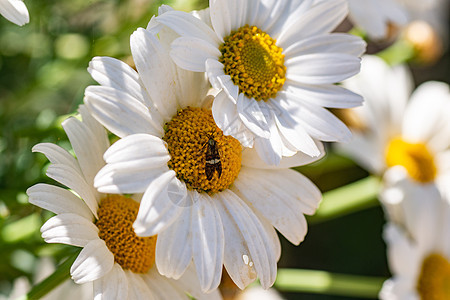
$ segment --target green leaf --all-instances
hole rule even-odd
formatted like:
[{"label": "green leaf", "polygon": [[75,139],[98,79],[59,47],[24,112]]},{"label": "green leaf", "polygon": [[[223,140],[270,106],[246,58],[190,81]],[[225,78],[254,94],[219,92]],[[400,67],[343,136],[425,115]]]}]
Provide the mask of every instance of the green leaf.
[{"label": "green leaf", "polygon": [[361,180],[333,190],[323,194],[323,200],[315,214],[307,219],[312,223],[317,223],[332,219],[355,212],[379,205],[377,197],[380,187],[380,180],[374,176],[370,176]]},{"label": "green leaf", "polygon": [[286,292],[295,292],[314,293],[364,298],[378,298],[378,294],[386,278],[362,276],[356,275],[337,274],[324,271],[296,269],[279,269],[278,272],[277,279],[274,285],[279,291]]}]

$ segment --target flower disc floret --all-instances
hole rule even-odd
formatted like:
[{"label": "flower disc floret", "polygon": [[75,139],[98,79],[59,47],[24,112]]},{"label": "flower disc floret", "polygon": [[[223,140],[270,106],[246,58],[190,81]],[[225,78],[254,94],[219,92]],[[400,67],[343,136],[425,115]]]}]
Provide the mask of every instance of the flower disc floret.
[{"label": "flower disc floret", "polygon": [[433,253],[426,258],[423,263],[417,286],[417,290],[420,296],[420,299],[433,300],[441,300],[450,299],[450,264],[448,260],[439,254]]},{"label": "flower disc floret", "polygon": [[386,162],[389,167],[397,165],[403,166],[411,177],[415,180],[422,183],[427,183],[432,181],[436,178],[437,170],[433,156],[425,145],[420,143],[410,143],[398,138],[394,139],[388,144],[386,152]]},{"label": "flower disc floret", "polygon": [[127,269],[135,273],[147,273],[153,265],[155,260],[155,249],[157,236],[145,237],[137,237],[132,226],[136,218],[139,208],[139,204],[132,199],[119,195],[109,195],[100,201],[98,213],[98,218],[96,225],[99,230],[99,237],[104,240],[109,250],[113,253],[115,262],[119,264],[123,269]]},{"label": "flower disc floret", "polygon": [[[216,125],[212,116],[211,110],[202,108],[193,108],[189,107],[179,111],[165,126],[165,135],[163,139],[167,144],[169,153],[171,158],[168,164],[169,168],[175,171],[178,179],[185,182],[188,189],[196,190],[200,192],[215,193],[228,188],[234,181],[238,175],[241,167],[241,147],[239,141],[230,136],[224,136],[222,132]],[[208,140],[214,139],[214,147],[218,155],[215,159],[220,161],[221,174],[215,168],[212,179],[208,180],[205,169],[206,168],[207,152],[212,150]]]},{"label": "flower disc floret", "polygon": [[224,42],[219,49],[223,55],[218,59],[224,66],[224,70],[225,74],[229,75],[234,83],[239,86],[240,92],[251,98],[258,100],[267,100],[270,98],[274,98],[285,82],[286,68],[284,65],[284,56],[282,53],[283,49],[276,45],[276,40],[272,39],[269,35],[255,26],[245,25],[224,38]]}]

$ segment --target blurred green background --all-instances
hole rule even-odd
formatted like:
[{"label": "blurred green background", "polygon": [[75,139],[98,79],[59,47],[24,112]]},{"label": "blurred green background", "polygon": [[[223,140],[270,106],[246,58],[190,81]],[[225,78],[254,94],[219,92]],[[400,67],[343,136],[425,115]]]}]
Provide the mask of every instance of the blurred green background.
[{"label": "blurred green background", "polygon": [[[28,187],[39,182],[55,183],[45,176],[47,161],[43,155],[31,153],[31,148],[39,142],[52,142],[70,150],[70,145],[59,123],[69,115],[75,113],[83,98],[84,89],[93,82],[86,69],[93,56],[110,56],[130,62],[129,36],[138,27],[145,27],[159,5],[168,4],[182,10],[200,9],[207,6],[207,1],[180,1],[122,0],[108,1],[86,0],[58,1],[41,0],[37,1],[25,1],[30,13],[30,23],[21,28],[0,17],[0,256],[0,294],[8,294],[15,278],[25,276],[31,279],[39,256],[52,255],[58,260],[66,256],[71,250],[67,246],[45,244],[40,236],[39,228],[52,214],[28,204],[25,192]],[[297,248],[281,237],[283,249],[279,267],[324,270],[339,273],[388,277],[385,248],[381,235],[384,219],[382,209],[378,206],[330,221],[311,224],[306,240]],[[369,175],[349,160],[334,155],[329,159],[302,169],[324,192],[362,178]],[[429,80],[450,81],[448,52],[435,65],[425,67],[413,66],[417,83]],[[287,299],[348,299],[345,297],[292,293],[283,293]]]}]

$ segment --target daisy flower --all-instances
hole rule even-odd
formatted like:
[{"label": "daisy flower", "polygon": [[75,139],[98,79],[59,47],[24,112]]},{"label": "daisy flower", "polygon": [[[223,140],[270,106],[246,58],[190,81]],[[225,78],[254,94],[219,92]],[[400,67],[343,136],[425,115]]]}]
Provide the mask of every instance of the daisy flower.
[{"label": "daisy flower", "polygon": [[29,22],[29,14],[27,9],[25,5],[22,0],[0,0],[0,14],[8,20],[20,26],[21,26]]},{"label": "daisy flower", "polygon": [[[199,286],[195,272],[192,268],[178,281],[161,276],[154,265],[155,255],[156,236],[146,237],[137,237],[132,227],[139,208],[139,202],[129,197],[99,193],[93,186],[94,176],[104,164],[102,156],[109,145],[106,130],[90,116],[85,107],[80,106],[82,122],[74,117],[62,122],[77,158],[58,146],[50,143],[37,144],[32,151],[44,153],[51,162],[46,174],[71,190],[48,184],[37,184],[27,190],[30,203],[51,211],[57,215],[48,220],[41,228],[42,236],[46,242],[67,244],[83,248],[70,269],[72,279],[78,284],[93,282],[94,298],[105,299],[190,299],[185,292],[200,298],[206,297],[199,292]],[[212,296],[218,296],[215,292]]]},{"label": "daisy flower", "polygon": [[402,192],[403,198],[399,206],[400,210],[403,214],[405,222],[402,226],[391,222],[386,225],[384,235],[388,250],[388,261],[393,277],[385,282],[379,296],[384,300],[417,300],[421,299],[434,300],[450,299],[450,204],[448,196],[441,195],[434,185],[418,185],[411,180],[405,171],[403,176],[396,176],[395,180],[387,180],[390,189],[395,189]]},{"label": "daisy flower", "polygon": [[[264,164],[252,149],[242,150],[241,143],[232,137],[224,135],[215,123],[210,109],[213,96],[207,96],[209,85],[204,73],[195,73],[178,68],[169,57],[169,40],[160,33],[161,41],[148,30],[140,28],[131,37],[131,52],[138,72],[118,60],[105,57],[93,58],[88,69],[92,76],[102,86],[91,86],[86,89],[84,101],[96,119],[112,132],[121,138],[106,151],[104,158],[107,164],[95,177],[95,185],[102,193],[143,193],[140,209],[134,224],[135,232],[140,236],[151,236],[158,234],[156,246],[156,264],[161,274],[178,279],[193,259],[203,292],[212,290],[219,286],[223,265],[237,285],[242,289],[258,277],[265,288],[273,284],[276,276],[276,264],[280,255],[280,245],[274,226],[293,244],[300,244],[306,233],[306,221],[303,214],[313,214],[321,198],[320,191],[305,176],[287,168],[312,162],[316,159],[300,153],[284,160],[276,167]],[[323,150],[318,143],[318,149]]]},{"label": "daisy flower", "polygon": [[224,91],[217,95],[212,107],[214,120],[223,132],[236,138],[246,147],[255,147],[262,159],[269,164],[278,164],[283,156],[291,156],[300,151],[312,157],[320,156],[320,151],[314,139],[325,141],[347,141],[350,137],[349,129],[324,107],[345,108],[359,106],[363,100],[360,96],[334,84],[358,73],[360,66],[359,56],[365,51],[365,43],[359,38],[348,34],[330,33],[347,15],[347,4],[345,0],[328,1],[296,0],[292,1],[230,0],[210,1],[210,21],[205,23],[190,14],[178,11],[169,11],[157,17],[156,21],[169,27],[181,36],[172,43],[171,56],[179,67],[192,71],[206,72],[213,88]]},{"label": "daisy flower", "polygon": [[450,94],[448,85],[440,82],[428,82],[421,85],[411,94],[412,86],[412,79],[406,67],[402,66],[391,68],[384,63],[381,59],[373,56],[363,57],[361,73],[343,83],[346,87],[361,94],[365,99],[365,105],[354,110],[355,114],[362,121],[364,129],[353,131],[353,140],[347,145],[337,145],[371,172],[381,175],[389,168],[395,166],[401,166],[406,169],[410,178],[418,184],[426,184],[434,182],[443,187],[445,178],[450,176]]}]

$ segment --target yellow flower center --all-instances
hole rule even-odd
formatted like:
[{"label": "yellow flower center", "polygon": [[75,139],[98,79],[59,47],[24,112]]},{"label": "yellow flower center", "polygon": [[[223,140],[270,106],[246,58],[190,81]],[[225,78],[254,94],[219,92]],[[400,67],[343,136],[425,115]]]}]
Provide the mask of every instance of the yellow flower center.
[{"label": "yellow flower center", "polygon": [[178,179],[185,182],[187,187],[201,192],[214,193],[227,189],[234,181],[238,175],[241,165],[241,147],[239,142],[231,136],[224,136],[222,132],[216,125],[212,116],[211,110],[200,108],[188,108],[179,111],[165,126],[165,135],[162,139],[167,142],[169,154],[172,157],[168,163],[169,168],[175,171]]},{"label": "yellow flower center", "polygon": [[153,266],[155,259],[155,249],[157,236],[145,237],[137,237],[132,226],[136,218],[139,208],[139,204],[132,199],[119,195],[109,195],[101,200],[98,211],[98,218],[96,225],[99,229],[99,237],[104,240],[108,248],[113,254],[116,262],[124,269],[128,269],[135,273],[146,273]]},{"label": "yellow flower center", "polygon": [[423,262],[421,272],[418,281],[417,286],[417,290],[422,300],[446,300],[450,299],[450,264],[448,260],[439,254],[434,253],[428,256]]},{"label": "yellow flower center", "polygon": [[401,165],[406,169],[411,178],[422,183],[426,183],[434,180],[437,172],[433,157],[433,156],[425,145],[420,143],[409,143],[397,137],[390,142],[386,150],[386,162],[389,167],[397,165]]},{"label": "yellow flower center", "polygon": [[229,75],[234,83],[239,86],[240,92],[251,98],[258,100],[267,100],[276,96],[277,92],[281,89],[285,81],[286,68],[284,65],[284,56],[282,53],[283,49],[276,45],[276,40],[272,39],[269,35],[258,28],[254,26],[245,25],[224,38],[224,42],[219,49],[223,55],[218,59],[224,66],[224,70],[225,74]]}]

